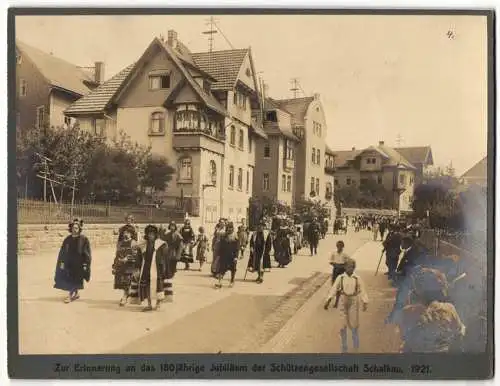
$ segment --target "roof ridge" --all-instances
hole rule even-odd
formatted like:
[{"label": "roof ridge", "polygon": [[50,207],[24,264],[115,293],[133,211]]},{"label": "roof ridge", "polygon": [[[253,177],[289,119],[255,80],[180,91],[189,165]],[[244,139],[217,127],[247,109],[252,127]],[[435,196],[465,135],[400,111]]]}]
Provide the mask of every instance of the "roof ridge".
[{"label": "roof ridge", "polygon": [[220,50],[205,52],[206,51],[200,52],[194,52],[190,54],[194,55],[203,55],[207,54],[231,52],[242,51],[249,51],[249,48],[237,48],[233,49]]},{"label": "roof ridge", "polygon": [[[82,67],[83,66],[79,66],[74,63],[70,62],[67,60],[55,55],[49,53],[37,47],[35,47],[22,41],[18,39],[16,39],[16,45],[25,46],[30,49],[34,50],[43,55],[50,58],[58,60],[74,67],[85,75],[87,75],[91,80],[91,76],[84,71]],[[22,47],[20,47],[21,49],[22,51]]]}]

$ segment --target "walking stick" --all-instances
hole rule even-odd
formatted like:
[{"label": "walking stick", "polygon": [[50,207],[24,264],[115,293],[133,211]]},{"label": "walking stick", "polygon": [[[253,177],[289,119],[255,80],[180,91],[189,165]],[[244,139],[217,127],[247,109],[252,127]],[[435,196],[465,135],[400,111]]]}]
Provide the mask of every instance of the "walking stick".
[{"label": "walking stick", "polygon": [[377,276],[379,269],[382,259],[384,252],[384,250],[382,250],[381,254],[377,267],[375,274],[375,276]]}]

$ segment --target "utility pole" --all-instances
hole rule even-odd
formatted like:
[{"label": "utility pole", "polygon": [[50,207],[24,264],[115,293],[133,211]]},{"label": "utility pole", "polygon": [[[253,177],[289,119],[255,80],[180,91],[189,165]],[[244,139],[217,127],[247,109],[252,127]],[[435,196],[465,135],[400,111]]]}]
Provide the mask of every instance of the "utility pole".
[{"label": "utility pole", "polygon": [[297,92],[300,90],[299,85],[298,78],[292,78],[291,80],[292,86],[293,87],[289,90],[293,92],[293,95],[294,99],[297,98]]},{"label": "utility pole", "polygon": [[47,182],[49,179],[49,164],[52,160],[45,156],[39,153],[35,153],[36,156],[40,159],[41,163],[37,163],[37,166],[41,164],[43,172],[42,170],[37,176],[42,179],[43,179],[44,183],[43,188],[43,192],[44,202],[47,202]]},{"label": "utility pole", "polygon": [[208,35],[209,49],[210,54],[213,50],[214,46],[214,34],[218,33],[219,32],[215,29],[216,27],[216,22],[217,20],[212,16],[207,20],[206,21],[206,25],[210,26],[208,31],[204,31],[203,34]]}]

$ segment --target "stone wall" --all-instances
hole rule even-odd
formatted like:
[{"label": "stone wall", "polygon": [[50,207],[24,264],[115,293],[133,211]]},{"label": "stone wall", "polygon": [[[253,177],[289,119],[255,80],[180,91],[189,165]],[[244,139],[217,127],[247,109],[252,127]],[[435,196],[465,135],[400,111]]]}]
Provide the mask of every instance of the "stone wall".
[{"label": "stone wall", "polygon": [[[18,255],[30,255],[47,251],[57,251],[60,247],[64,238],[69,235],[67,224],[47,225],[27,225],[20,224],[18,227]],[[92,249],[110,247],[114,246],[117,240],[118,230],[124,224],[84,224],[84,234],[89,238]],[[200,218],[191,218],[191,223],[196,235],[200,224]],[[137,224],[140,239],[142,239],[144,228],[149,224]],[[213,235],[214,224],[208,224],[205,228],[207,235]],[[178,227],[182,226],[179,222]],[[166,227],[167,224],[161,224]]]}]

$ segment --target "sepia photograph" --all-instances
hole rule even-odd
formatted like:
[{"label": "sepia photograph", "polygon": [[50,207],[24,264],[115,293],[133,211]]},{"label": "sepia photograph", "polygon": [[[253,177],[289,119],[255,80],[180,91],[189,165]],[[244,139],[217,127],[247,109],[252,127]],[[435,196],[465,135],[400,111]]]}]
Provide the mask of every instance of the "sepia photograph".
[{"label": "sepia photograph", "polygon": [[[493,377],[493,275],[494,114],[492,66],[493,11],[392,13],[348,12],[216,12],[100,12],[11,10],[9,52],[9,135],[15,138],[15,151],[10,147],[9,194],[16,202],[8,239],[15,244],[9,255],[9,371],[12,376],[27,374],[29,358],[59,358],[28,367],[42,378],[131,377],[263,377],[412,378]],[[453,365],[452,355],[475,355],[480,366],[465,375],[458,358]],[[159,361],[128,362],[126,366],[114,359],[153,356]],[[212,354],[205,359],[175,361],[193,354]],[[447,365],[424,359],[445,353]],[[266,354],[282,354],[291,360],[264,359]],[[309,355],[315,363],[300,359],[299,354]]]}]

